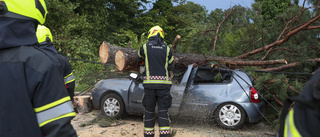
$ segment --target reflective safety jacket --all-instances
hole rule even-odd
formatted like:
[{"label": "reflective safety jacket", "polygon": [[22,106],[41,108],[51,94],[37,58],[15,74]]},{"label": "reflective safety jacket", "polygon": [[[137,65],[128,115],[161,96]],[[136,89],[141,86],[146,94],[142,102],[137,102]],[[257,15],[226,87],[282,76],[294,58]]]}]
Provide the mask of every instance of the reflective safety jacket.
[{"label": "reflective safety jacket", "polygon": [[33,21],[20,20],[7,18],[0,18],[0,137],[75,137],[77,135],[70,122],[74,118],[75,114],[72,104],[65,88],[63,79],[54,63],[54,57],[46,54],[36,46],[31,46],[37,44],[37,39],[35,33],[35,25]]},{"label": "reflective safety jacket", "polygon": [[58,67],[61,73],[64,78],[64,82],[68,91],[68,93],[71,98],[71,100],[74,96],[75,82],[75,78],[73,74],[71,66],[67,58],[64,56],[58,53],[54,47],[52,42],[45,41],[45,42],[40,43],[40,48],[44,50],[46,52],[52,55],[57,59],[59,63]]},{"label": "reflective safety jacket", "polygon": [[172,54],[171,48],[164,43],[162,37],[158,36],[152,36],[154,37],[150,37],[148,42],[142,46],[138,52],[138,57],[145,60],[145,76],[143,82],[145,88],[158,88],[156,89],[170,88],[172,83],[172,82],[169,75],[169,70],[172,70],[174,67],[174,58]]}]

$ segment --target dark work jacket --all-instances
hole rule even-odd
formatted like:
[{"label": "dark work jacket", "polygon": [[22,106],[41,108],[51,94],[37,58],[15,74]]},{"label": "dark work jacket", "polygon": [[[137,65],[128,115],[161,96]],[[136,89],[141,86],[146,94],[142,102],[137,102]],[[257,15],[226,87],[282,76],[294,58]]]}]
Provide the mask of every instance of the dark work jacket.
[{"label": "dark work jacket", "polygon": [[145,74],[143,82],[144,88],[157,89],[167,89],[171,87],[172,82],[170,78],[170,74],[169,71],[173,70],[174,66],[173,58],[174,60],[174,58],[172,54],[171,48],[166,45],[163,41],[162,36],[161,38],[158,34],[157,36],[150,37],[147,43],[142,46],[138,52],[138,58],[143,59],[144,59],[145,63]]},{"label": "dark work jacket", "polygon": [[64,85],[63,79],[55,65],[57,61],[51,56],[45,53],[36,46],[34,46],[37,42],[35,30],[35,23],[32,21],[21,20],[8,18],[0,18],[0,137],[75,137],[77,135],[71,124],[71,120],[75,115],[73,107]]},{"label": "dark work jacket", "polygon": [[[296,96],[291,97],[285,101],[284,106],[282,110],[280,118],[280,122],[279,137],[288,136],[292,136],[290,135],[296,136],[300,135],[303,137],[314,137],[319,136],[320,118],[320,100],[319,96],[320,90],[320,70],[317,70],[312,76],[300,94]],[[293,101],[295,102],[293,107],[289,110],[290,107]]]},{"label": "dark work jacket", "polygon": [[60,72],[62,75],[64,79],[64,82],[67,88],[68,93],[72,100],[74,96],[75,83],[75,79],[72,70],[71,66],[67,58],[67,57],[64,56],[58,53],[56,49],[54,48],[53,43],[49,41],[46,41],[39,44],[41,49],[45,51],[47,53],[53,56],[57,59],[59,63],[58,67]]}]

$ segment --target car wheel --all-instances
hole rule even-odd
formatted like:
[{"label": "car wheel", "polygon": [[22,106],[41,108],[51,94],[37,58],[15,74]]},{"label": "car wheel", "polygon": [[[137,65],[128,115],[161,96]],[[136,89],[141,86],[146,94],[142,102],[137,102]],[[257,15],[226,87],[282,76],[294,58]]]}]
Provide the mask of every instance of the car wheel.
[{"label": "car wheel", "polygon": [[226,129],[238,129],[242,127],[245,124],[246,114],[243,108],[236,104],[232,103],[227,103],[219,106],[218,107],[215,112],[214,115],[215,120],[218,125],[219,126]]},{"label": "car wheel", "polygon": [[108,117],[112,117],[119,118],[123,116],[125,112],[124,108],[124,104],[120,96],[116,94],[111,93],[104,96],[101,102],[101,110],[103,114],[104,115]]}]

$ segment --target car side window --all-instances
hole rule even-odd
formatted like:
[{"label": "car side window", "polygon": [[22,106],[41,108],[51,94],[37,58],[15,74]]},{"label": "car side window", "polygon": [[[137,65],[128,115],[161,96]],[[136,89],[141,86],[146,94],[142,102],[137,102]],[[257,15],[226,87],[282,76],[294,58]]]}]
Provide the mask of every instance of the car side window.
[{"label": "car side window", "polygon": [[231,72],[225,70],[210,68],[199,68],[195,76],[194,81],[193,83],[196,84],[204,83],[208,84],[213,83],[227,83],[231,82]]}]

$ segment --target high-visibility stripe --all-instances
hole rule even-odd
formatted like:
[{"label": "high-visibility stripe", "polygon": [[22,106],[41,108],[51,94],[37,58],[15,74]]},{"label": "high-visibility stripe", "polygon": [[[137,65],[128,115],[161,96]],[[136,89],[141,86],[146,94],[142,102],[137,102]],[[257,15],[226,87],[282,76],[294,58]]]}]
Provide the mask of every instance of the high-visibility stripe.
[{"label": "high-visibility stripe", "polygon": [[168,126],[164,127],[159,127],[159,130],[170,130],[172,129]]},{"label": "high-visibility stripe", "polygon": [[[147,78],[151,77],[150,76],[149,65],[148,59],[147,50],[146,44],[143,45],[143,47],[145,56],[145,60],[146,74]],[[148,78],[147,80],[149,80]]]},{"label": "high-visibility stripe", "polygon": [[43,111],[47,109],[49,109],[53,107],[57,106],[67,101],[70,101],[71,100],[70,97],[71,96],[67,96],[61,99],[46,105],[41,107],[35,108],[34,107],[34,111],[37,112],[35,113]]},{"label": "high-visibility stripe", "polygon": [[144,130],[147,131],[153,131],[155,129],[152,127],[144,127]]},{"label": "high-visibility stripe", "polygon": [[41,127],[46,124],[50,122],[54,121],[58,119],[66,117],[75,116],[75,113],[73,111],[73,107],[71,101],[67,101],[69,102],[66,102],[57,106],[51,108],[44,111],[42,111],[36,114],[39,126]]},{"label": "high-visibility stripe", "polygon": [[143,57],[140,52],[140,48],[138,51],[138,56],[139,58],[143,58]]},{"label": "high-visibility stripe", "polygon": [[174,57],[173,55],[169,61],[169,65],[170,64],[174,61]]},{"label": "high-visibility stripe", "polygon": [[41,127],[47,124],[48,123],[52,122],[53,121],[67,117],[72,117],[76,116],[76,113],[75,112],[71,112],[71,113],[66,114],[58,117],[44,122],[39,125],[39,127]]},{"label": "high-visibility stripe", "polygon": [[292,108],[289,112],[289,114],[286,119],[285,122],[286,123],[284,131],[284,136],[287,137],[301,137],[301,136],[295,125],[294,118],[294,111]]},{"label": "high-visibility stripe", "polygon": [[[165,65],[166,75],[167,79],[169,77],[168,68],[168,59],[170,50],[169,46],[167,46],[167,50],[166,59]],[[165,80],[168,81],[169,81],[169,79]]]},{"label": "high-visibility stripe", "polygon": [[145,80],[144,79],[143,84],[172,84],[172,81],[164,80]]},{"label": "high-visibility stripe", "polygon": [[71,82],[75,81],[75,78],[72,72],[70,74],[64,77],[64,80],[65,84],[71,83]]}]

